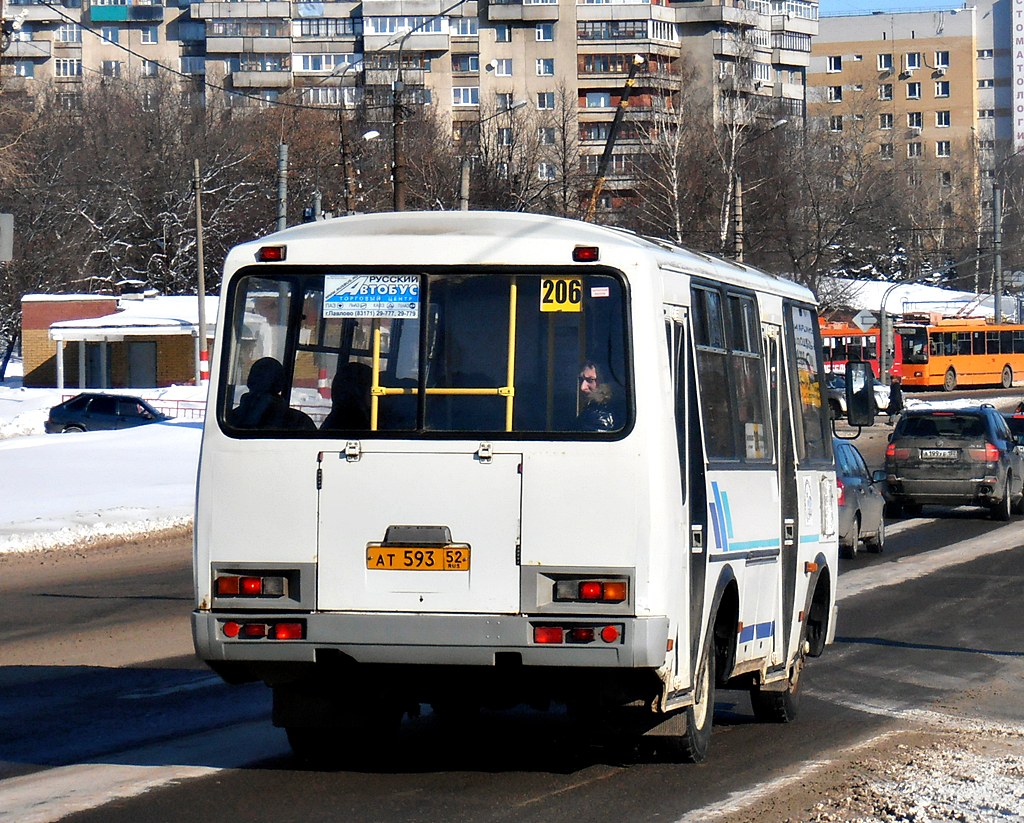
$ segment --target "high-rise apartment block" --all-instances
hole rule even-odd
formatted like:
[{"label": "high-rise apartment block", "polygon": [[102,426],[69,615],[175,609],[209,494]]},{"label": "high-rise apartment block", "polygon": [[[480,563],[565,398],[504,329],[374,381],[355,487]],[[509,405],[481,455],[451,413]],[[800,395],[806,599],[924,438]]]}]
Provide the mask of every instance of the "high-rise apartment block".
[{"label": "high-rise apartment block", "polygon": [[940,176],[940,183],[953,184],[958,177],[961,191],[968,187],[976,194],[982,226],[991,224],[993,183],[997,178],[1001,163],[1012,153],[1011,7],[1007,0],[978,0],[964,6],[935,11],[845,15],[822,18],[808,77],[810,116],[822,119],[834,133],[851,130],[872,135],[869,147],[884,159],[917,161]]},{"label": "high-rise apartment block", "polygon": [[[585,168],[597,166],[634,54],[646,59],[630,102],[633,112],[656,109],[678,88],[678,61],[685,56],[697,70],[717,104],[730,100],[721,110],[756,110],[795,120],[805,112],[805,77],[818,24],[818,3],[811,0],[600,0],[363,0],[359,2],[290,2],[283,0],[196,3],[180,6],[127,0],[63,0],[64,5],[6,0],[5,16],[23,23],[6,54],[6,91],[30,92],[41,83],[54,80],[70,107],[87,76],[154,78],[164,66],[192,80],[191,87],[207,104],[248,105],[285,99],[336,109],[366,101],[386,118],[396,81],[401,83],[403,104],[428,106],[452,123],[456,135],[468,124],[525,100],[540,112],[564,105],[579,131]],[[625,132],[620,150],[625,156],[635,149],[635,132]]]}]

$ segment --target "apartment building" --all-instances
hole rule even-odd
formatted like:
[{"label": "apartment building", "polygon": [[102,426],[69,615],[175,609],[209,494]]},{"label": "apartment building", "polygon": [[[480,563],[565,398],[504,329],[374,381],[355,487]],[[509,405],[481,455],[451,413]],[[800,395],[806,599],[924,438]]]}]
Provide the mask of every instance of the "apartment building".
[{"label": "apartment building", "polygon": [[939,176],[940,184],[968,192],[977,205],[980,227],[991,226],[992,188],[1000,162],[1012,152],[1011,22],[1010,0],[980,0],[943,10],[830,16],[821,19],[808,76],[809,116],[825,122],[833,133],[856,128],[872,135],[870,147],[883,159],[916,161]]},{"label": "apartment building", "polygon": [[[195,3],[182,7],[129,0],[64,0],[64,7],[41,6],[34,0],[7,0],[6,18],[18,15],[22,25],[5,55],[5,91],[29,92],[49,79],[62,85],[70,103],[90,73],[113,78],[155,76],[163,65],[191,79],[207,105],[272,104],[281,99],[344,110],[365,103],[383,118],[390,117],[397,82],[403,106],[430,106],[452,125],[456,139],[467,127],[524,101],[541,113],[567,103],[581,142],[583,169],[596,170],[634,54],[645,59],[629,104],[635,118],[663,106],[679,89],[678,64],[682,56],[698,67],[722,117],[769,112],[792,120],[804,117],[807,69],[818,24],[817,0],[488,0],[363,0],[359,2],[292,2],[281,0]],[[610,191],[629,194],[630,155],[637,150],[637,131],[626,128],[612,160]],[[487,128],[503,128],[498,117]],[[542,178],[554,169],[541,167]]]}]

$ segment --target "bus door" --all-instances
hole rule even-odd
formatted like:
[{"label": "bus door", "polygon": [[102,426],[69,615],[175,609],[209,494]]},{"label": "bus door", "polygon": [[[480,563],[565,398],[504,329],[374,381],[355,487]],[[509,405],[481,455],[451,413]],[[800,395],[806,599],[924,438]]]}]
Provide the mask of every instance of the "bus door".
[{"label": "bus door", "polygon": [[521,453],[493,453],[487,448],[468,449],[440,448],[428,452],[388,451],[370,441],[354,441],[346,451],[323,453],[320,466],[317,604],[320,610],[344,610],[467,613],[516,613],[520,606],[520,579],[517,557],[520,531]]},{"label": "bus door", "polygon": [[795,592],[799,559],[798,543],[799,523],[793,425],[786,371],[781,360],[781,343],[780,330],[776,327],[764,326],[765,348],[768,356],[770,396],[773,407],[772,419],[777,421],[777,461],[780,498],[781,574],[780,648],[784,661],[789,659],[792,639],[788,630],[794,620]]}]

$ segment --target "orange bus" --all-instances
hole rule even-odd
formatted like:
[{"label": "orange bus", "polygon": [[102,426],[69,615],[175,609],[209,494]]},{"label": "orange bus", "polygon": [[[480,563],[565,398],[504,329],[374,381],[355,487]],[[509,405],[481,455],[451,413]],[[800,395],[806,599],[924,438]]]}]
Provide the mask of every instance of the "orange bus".
[{"label": "orange bus", "polygon": [[878,342],[880,337],[878,328],[862,330],[855,326],[843,323],[827,322],[819,319],[822,341],[825,373],[846,374],[846,364],[851,360],[871,363],[875,376],[879,375]]},{"label": "orange bus", "polygon": [[895,323],[896,347],[893,374],[901,377],[905,388],[941,388],[947,391],[966,386],[1000,385],[1007,389],[1016,381],[1024,380],[1024,325],[991,323],[983,319],[949,319],[910,321],[905,317],[903,322]]}]

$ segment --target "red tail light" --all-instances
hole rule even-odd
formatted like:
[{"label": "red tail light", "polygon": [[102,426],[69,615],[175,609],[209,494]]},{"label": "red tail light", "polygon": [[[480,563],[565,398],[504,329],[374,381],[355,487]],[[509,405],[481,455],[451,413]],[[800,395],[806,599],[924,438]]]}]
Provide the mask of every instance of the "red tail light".
[{"label": "red tail light", "polygon": [[845,503],[845,486],[841,479],[837,477],[836,481],[837,489],[837,502],[839,506],[843,506]]},{"label": "red tail light", "polygon": [[301,640],[304,636],[304,624],[301,622],[285,622],[273,624],[269,633],[270,639],[283,640]]},{"label": "red tail light", "polygon": [[999,451],[992,443],[986,443],[984,448],[972,448],[968,449],[969,457],[973,460],[980,462],[993,463],[998,462],[999,458]]},{"label": "red tail light", "polygon": [[904,460],[909,459],[910,453],[910,448],[897,448],[892,442],[887,446],[885,455],[887,459]]},{"label": "red tail light", "polygon": [[581,600],[597,600],[601,599],[603,587],[600,582],[582,582],[579,587],[579,595]]},{"label": "red tail light", "polygon": [[562,627],[556,627],[536,626],[534,629],[534,642],[540,644],[561,644],[564,639],[564,631]]}]

